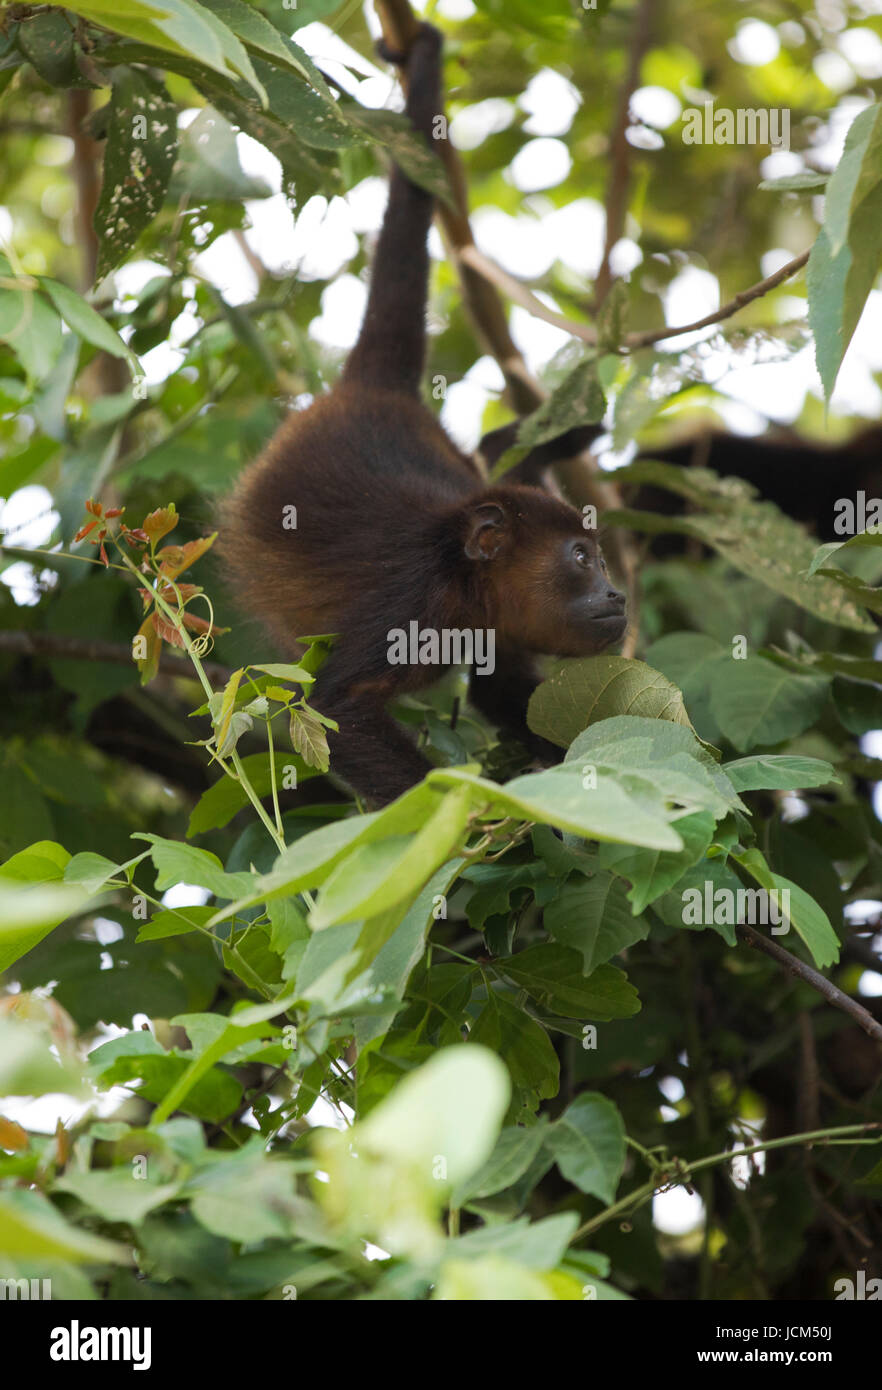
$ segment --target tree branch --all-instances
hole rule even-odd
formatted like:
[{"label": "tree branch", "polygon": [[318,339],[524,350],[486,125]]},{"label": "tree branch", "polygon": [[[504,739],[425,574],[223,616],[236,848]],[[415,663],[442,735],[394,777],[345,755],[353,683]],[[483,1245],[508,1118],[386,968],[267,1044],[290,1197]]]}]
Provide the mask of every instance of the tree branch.
[{"label": "tree branch", "polygon": [[[0,653],[68,660],[80,660],[134,666],[131,647],[121,643],[27,630],[0,630]],[[160,655],[159,670],[163,675],[196,679],[195,673],[185,658],[177,656],[169,649],[164,649]],[[203,662],[203,669],[215,685],[225,686],[232,673],[229,669],[217,663]]]},{"label": "tree branch", "polygon": [[632,147],[626,138],[630,120],[630,101],[639,83],[642,62],[650,44],[655,0],[640,0],[635,16],[627,70],[620,92],[617,112],[610,145],[611,162],[605,202],[606,221],[603,257],[595,280],[594,297],[595,308],[599,308],[606,297],[613,282],[610,260],[613,248],[623,235],[628,207]]},{"label": "tree branch", "polygon": [[630,349],[638,348],[704,328],[729,318],[746,305],[763,296],[799,271],[809,260],[810,248],[793,259],[774,273],[738,294],[715,312],[699,320],[677,327],[627,334],[624,344]]},{"label": "tree branch", "polygon": [[787,951],[777,943],[764,936],[749,925],[738,924],[735,930],[741,939],[769,956],[790,973],[813,988],[835,1007],[848,1014],[866,1034],[882,1044],[882,1026],[871,1013],[816,970]]}]

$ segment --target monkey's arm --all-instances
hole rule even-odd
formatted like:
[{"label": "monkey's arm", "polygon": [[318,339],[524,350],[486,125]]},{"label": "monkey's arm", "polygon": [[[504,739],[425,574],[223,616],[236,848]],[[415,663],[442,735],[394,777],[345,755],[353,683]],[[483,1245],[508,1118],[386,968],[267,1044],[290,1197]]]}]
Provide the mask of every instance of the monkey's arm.
[{"label": "monkey's arm", "polygon": [[[604,431],[602,426],[594,424],[573,428],[554,439],[532,449],[523,460],[505,475],[505,482],[517,482],[540,486],[545,469],[564,459],[573,457],[589,447]],[[521,421],[515,420],[483,436],[479,446],[479,451],[489,467],[493,466],[506,450],[515,444]]]},{"label": "monkey's arm", "polygon": [[433,766],[419,751],[400,725],[383,708],[396,689],[384,646],[371,614],[364,609],[353,615],[347,636],[336,646],[319,673],[313,697],[316,708],[339,724],[339,732],[329,732],[331,771],[351,786],[362,798],[376,805],[383,805],[399,796],[422,779]]},{"label": "monkey's arm", "polygon": [[527,704],[541,677],[532,660],[522,653],[497,653],[495,668],[491,674],[478,674],[473,666],[470,677],[469,700],[496,728],[519,739],[535,757],[545,763],[552,764],[560,762],[563,756],[562,750],[529,729],[526,719]]},{"label": "monkey's arm", "polygon": [[[433,214],[432,195],[409,181],[396,165],[391,176],[389,198],[372,268],[370,293],[360,335],[343,371],[342,380],[348,384],[398,389],[418,395],[425,360],[425,317],[429,263],[426,242]],[[441,78],[441,34],[429,25],[422,23],[406,57],[408,88],[406,112],[414,126],[434,149],[440,142],[433,129],[435,118],[442,113]]]},{"label": "monkey's arm", "polygon": [[421,780],[433,766],[418,750],[401,728],[385,711],[381,704],[351,700],[328,704],[317,696],[316,701],[322,711],[339,722],[339,733],[330,733],[331,768],[365,800],[376,806],[382,806],[395,799]]}]

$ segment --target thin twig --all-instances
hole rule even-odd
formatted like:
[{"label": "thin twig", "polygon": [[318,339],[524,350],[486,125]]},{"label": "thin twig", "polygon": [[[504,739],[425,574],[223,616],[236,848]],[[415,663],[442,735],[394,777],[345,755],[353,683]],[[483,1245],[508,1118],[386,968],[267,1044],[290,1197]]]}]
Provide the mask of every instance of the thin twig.
[{"label": "thin twig", "polygon": [[738,924],[735,931],[747,944],[755,947],[769,956],[785,969],[821,994],[828,1002],[850,1016],[866,1034],[878,1042],[882,1042],[882,1026],[871,1013],[816,970],[747,924]]},{"label": "thin twig", "polygon": [[[0,630],[0,653],[6,653],[63,660],[81,660],[119,665],[135,665],[131,646],[99,639],[83,638],[37,631],[15,630]],[[159,661],[159,671],[164,675],[195,679],[195,674],[185,657],[176,655],[170,650],[162,650]],[[203,668],[215,684],[226,685],[232,672],[218,663],[203,662]]]},{"label": "thin twig", "polygon": [[570,320],[557,311],[549,308],[525,285],[483,254],[475,245],[471,244],[458,249],[455,253],[460,263],[474,270],[499,289],[511,300],[525,309],[533,316],[553,325],[591,345],[595,345],[597,341],[596,331],[590,326]]},{"label": "thin twig", "polygon": [[763,296],[800,270],[809,261],[810,249],[800,254],[774,273],[738,294],[715,312],[691,323],[675,327],[628,334],[625,339],[625,346],[632,349],[650,345],[656,342],[702,329],[729,318],[746,305]]}]

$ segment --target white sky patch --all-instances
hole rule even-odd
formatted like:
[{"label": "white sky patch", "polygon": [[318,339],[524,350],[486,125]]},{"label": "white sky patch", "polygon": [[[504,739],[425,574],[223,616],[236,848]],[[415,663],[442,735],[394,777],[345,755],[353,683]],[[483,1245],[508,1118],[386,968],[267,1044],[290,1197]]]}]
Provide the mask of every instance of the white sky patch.
[{"label": "white sky patch", "polygon": [[570,335],[563,330],[536,318],[519,306],[513,306],[510,316],[510,329],[513,339],[524,356],[530,371],[539,374],[558,350],[571,341]]},{"label": "white sky patch", "polygon": [[676,1188],[668,1192],[657,1194],[653,1199],[652,1205],[653,1223],[657,1230],[669,1235],[685,1235],[700,1227],[704,1219],[704,1205],[696,1192],[691,1194],[682,1188]]},{"label": "white sky patch", "polygon": [[614,276],[628,276],[643,260],[643,253],[639,245],[630,238],[624,237],[618,240],[611,249],[610,256],[610,265]]},{"label": "white sky patch", "polygon": [[659,1088],[669,1101],[673,1103],[679,1102],[685,1095],[685,1088],[680,1078],[672,1076],[662,1078],[659,1082]]},{"label": "white sky patch", "polygon": [[209,891],[203,887],[183,882],[173,886],[162,895],[161,900],[163,906],[169,909],[206,904],[211,895]]},{"label": "white sky patch", "polygon": [[547,240],[554,256],[578,274],[591,278],[597,273],[602,259],[605,229],[605,214],[602,205],[594,199],[582,198],[552,212],[542,219],[539,228],[540,237]]},{"label": "white sky patch", "polygon": [[102,945],[108,945],[123,938],[124,932],[120,923],[111,919],[100,917],[95,917],[91,924],[97,941]]},{"label": "white sky patch", "polygon": [[[476,7],[471,0],[438,0],[436,8],[438,14],[445,18],[452,20],[463,20],[472,16],[476,11]],[[414,7],[418,9],[423,8],[418,4],[414,3]]]},{"label": "white sky patch", "polygon": [[882,40],[873,30],[863,27],[848,29],[838,38],[837,45],[839,51],[851,65],[860,78],[867,80],[882,77]]},{"label": "white sky patch", "polygon": [[343,1102],[339,1107],[332,1104],[322,1096],[319,1096],[304,1117],[309,1125],[315,1127],[327,1127],[339,1130],[347,1130],[354,1120],[354,1111]]},{"label": "white sky patch", "polygon": [[774,60],[780,51],[780,37],[774,28],[765,22],[755,19],[747,19],[738,25],[735,37],[727,43],[727,50],[734,60],[742,64],[752,66],[762,66]]},{"label": "white sky patch", "polygon": [[441,411],[441,421],[456,444],[465,451],[470,452],[476,448],[481,436],[481,425],[483,414],[489,398],[487,391],[476,382],[464,379],[450,384],[447,389]]},{"label": "white sky patch", "polygon": [[220,291],[228,303],[235,305],[249,302],[257,296],[258,279],[231,231],[225,233],[194,259],[194,267],[198,273],[213,283]]},{"label": "white sky patch", "polygon": [[309,336],[328,347],[339,349],[351,348],[356,340],[366,304],[368,291],[365,283],[352,274],[341,275],[323,291],[321,298],[321,315],[312,322],[309,328]]},{"label": "white sky patch", "polygon": [[834,93],[847,91],[854,83],[854,71],[850,63],[839,54],[829,49],[815,55],[812,61],[813,70],[815,74],[824,85]]},{"label": "white sky patch", "polygon": [[774,179],[805,172],[805,163],[801,155],[793,151],[785,150],[774,150],[760,162],[759,173],[762,179]]},{"label": "white sky patch", "polygon": [[553,263],[555,251],[543,229],[543,222],[536,218],[524,215],[514,217],[494,207],[486,206],[477,209],[471,220],[476,243],[484,253],[495,258],[511,274],[528,279],[538,278],[545,274]]},{"label": "white sky patch", "polygon": [[505,177],[524,193],[557,186],[568,176],[572,165],[572,158],[566,145],[558,139],[541,137],[530,141],[517,153],[505,173]]},{"label": "white sky patch", "polygon": [[15,533],[9,536],[10,544],[28,547],[41,547],[47,544],[59,519],[59,515],[52,507],[53,497],[45,487],[35,484],[29,484],[12,493],[0,512],[0,529],[5,533]]},{"label": "white sky patch", "polygon": [[518,103],[530,116],[522,128],[527,134],[546,137],[564,135],[569,130],[581,100],[577,89],[565,77],[549,68],[543,68],[531,78]]},{"label": "white sky patch", "polygon": [[871,971],[865,971],[860,977],[858,983],[858,989],[860,993],[866,997],[878,997],[882,996],[882,974]]},{"label": "white sky patch", "polygon": [[359,234],[379,232],[388,199],[388,186],[386,180],[378,176],[369,176],[353,187],[346,195],[346,201],[350,210],[353,230]]},{"label": "white sky patch", "polygon": [[296,30],[296,43],[309,54],[318,65],[349,91],[354,79],[345,71],[349,68],[364,77],[384,76],[382,68],[366,59],[323,23],[315,21]]},{"label": "white sky patch", "polygon": [[630,103],[630,111],[633,119],[658,129],[666,129],[679,119],[682,112],[682,104],[676,95],[666,88],[658,86],[646,86],[637,89],[632,95]]},{"label": "white sky patch", "polygon": [[628,127],[625,133],[625,139],[635,148],[650,151],[660,149],[664,147],[665,142],[661,134],[650,126],[638,123]]},{"label": "white sky patch", "polygon": [[[3,1098],[3,1112],[5,1117],[18,1123],[32,1133],[53,1134],[60,1119],[68,1129],[88,1113],[95,1118],[102,1118],[112,1114],[127,1100],[131,1098],[131,1091],[118,1085],[89,1099],[79,1099],[63,1093],[47,1093],[38,1097]],[[102,1038],[96,1046],[108,1039]]]},{"label": "white sky patch", "polygon": [[[673,327],[704,317],[716,311],[721,305],[718,279],[709,272],[691,264],[679,272],[669,284],[664,294],[665,323]],[[682,349],[702,336],[701,332],[680,336],[677,341]]]},{"label": "white sky patch", "polygon": [[449,133],[454,144],[459,150],[470,151],[480,146],[488,136],[501,132],[510,126],[515,116],[515,107],[512,102],[503,98],[489,98],[483,101],[464,107],[453,116],[449,124]]}]

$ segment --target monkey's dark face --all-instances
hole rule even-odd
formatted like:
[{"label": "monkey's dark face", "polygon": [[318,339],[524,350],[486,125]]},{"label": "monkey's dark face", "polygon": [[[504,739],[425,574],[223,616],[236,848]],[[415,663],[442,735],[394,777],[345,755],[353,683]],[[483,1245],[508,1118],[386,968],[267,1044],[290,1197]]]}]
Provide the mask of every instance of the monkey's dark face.
[{"label": "monkey's dark face", "polygon": [[581,516],[570,507],[532,488],[511,487],[496,489],[468,509],[465,553],[482,577],[494,626],[502,640],[538,653],[566,656],[584,656],[598,653],[623,636],[627,624],[624,596],[612,585],[597,540],[583,529]]},{"label": "monkey's dark face", "polygon": [[611,584],[603,556],[597,543],[591,537],[567,538],[560,541],[549,569],[550,586],[560,594],[560,636],[554,650],[559,655],[591,655],[603,650],[623,637],[627,624],[625,596]]}]

